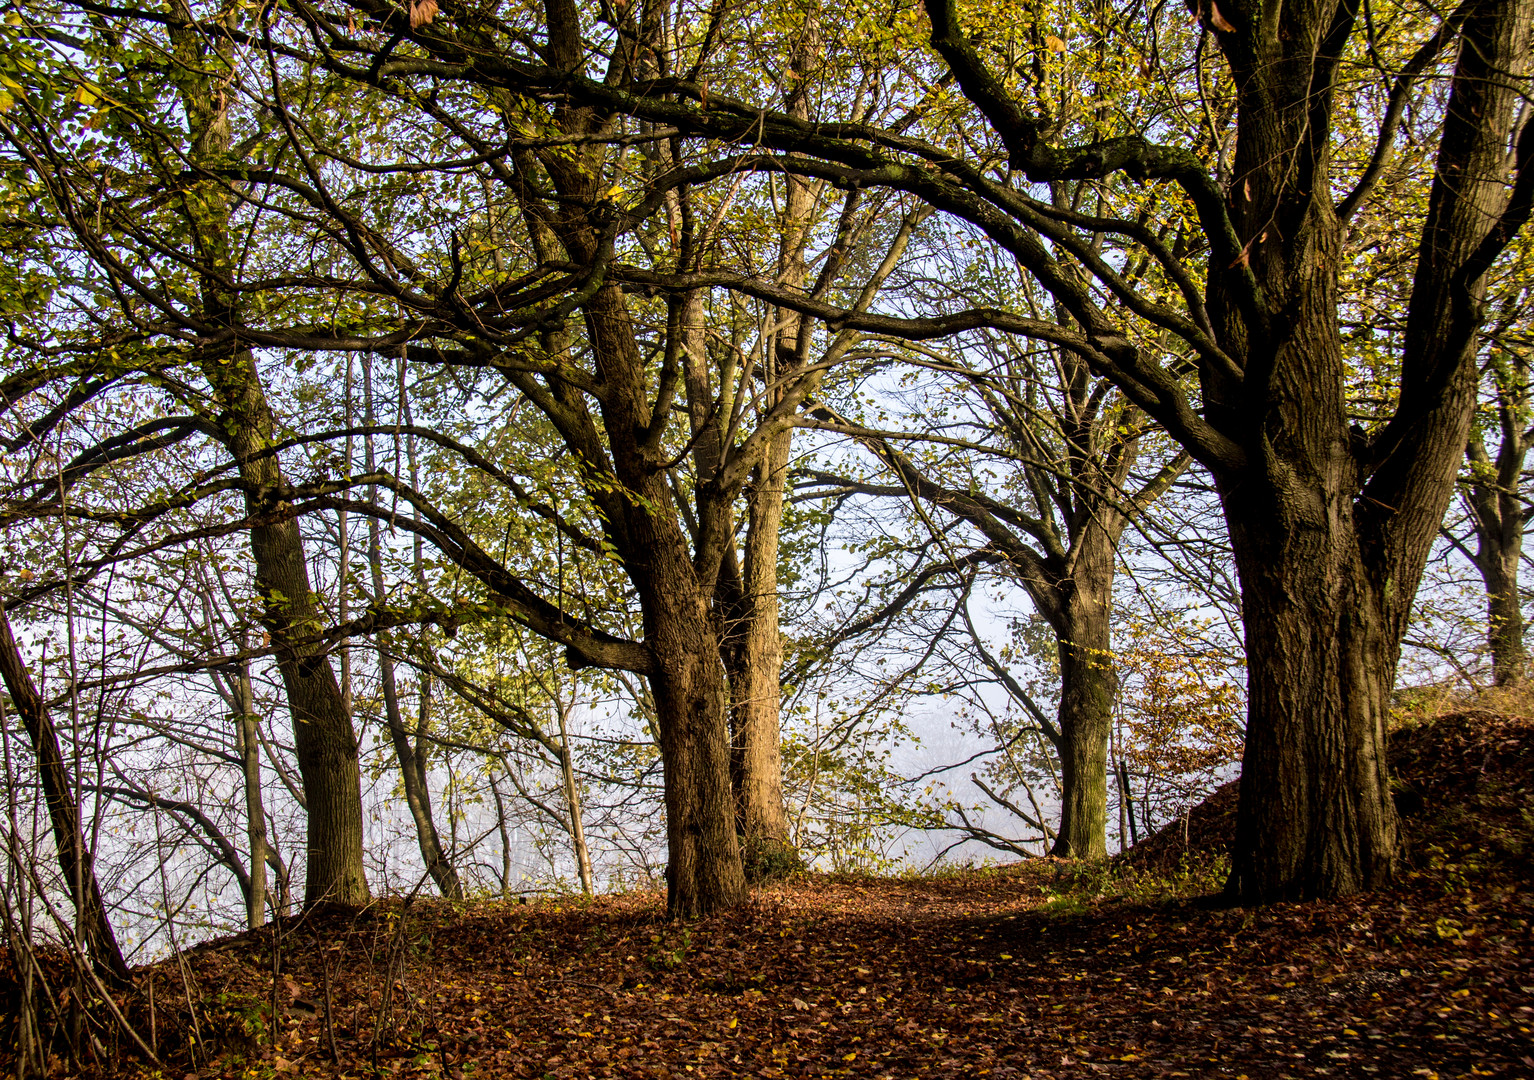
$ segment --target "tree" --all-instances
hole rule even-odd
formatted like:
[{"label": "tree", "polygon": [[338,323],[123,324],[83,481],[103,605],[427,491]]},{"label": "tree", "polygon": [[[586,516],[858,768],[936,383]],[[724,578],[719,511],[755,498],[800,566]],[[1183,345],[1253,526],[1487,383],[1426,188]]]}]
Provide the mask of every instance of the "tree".
[{"label": "tree", "polygon": [[[859,620],[848,632],[874,629],[946,575],[967,591],[977,570],[993,566],[1019,584],[1054,634],[1060,684],[1059,705],[1053,722],[970,625],[976,657],[1043,735],[1059,761],[1061,819],[1053,833],[1053,855],[1095,860],[1106,855],[1108,749],[1116,691],[1111,639],[1115,567],[1118,541],[1129,522],[1172,483],[1188,462],[1178,454],[1145,476],[1134,476],[1148,428],[1144,415],[1092,375],[1079,355],[1047,346],[1017,349],[1007,335],[975,335],[950,354],[927,350],[921,366],[950,389],[923,395],[914,406],[939,443],[920,458],[896,446],[894,438],[824,414],[827,428],[856,435],[898,483],[878,484],[828,472],[812,474],[834,494],[854,493],[923,503],[916,520],[933,531],[932,562],[906,572],[907,584],[880,610]],[[971,544],[928,516],[932,513],[964,522],[974,537]]]},{"label": "tree", "polygon": [[1488,394],[1469,433],[1466,467],[1460,478],[1460,491],[1468,525],[1475,542],[1474,551],[1450,534],[1456,545],[1467,554],[1484,583],[1486,599],[1486,644],[1491,657],[1493,682],[1499,686],[1517,686],[1525,680],[1528,665],[1522,597],[1519,586],[1524,534],[1534,513],[1525,492],[1527,454],[1534,445],[1530,392],[1531,360],[1527,345],[1516,333],[1524,290],[1517,288],[1498,305],[1495,333],[1489,334],[1483,382]]},{"label": "tree", "polygon": [[[1117,385],[1213,475],[1219,492],[1241,582],[1250,693],[1231,893],[1249,901],[1342,894],[1387,883],[1395,873],[1399,839],[1383,753],[1386,704],[1413,595],[1450,494],[1472,413],[1484,274],[1527,220],[1534,188],[1534,131],[1517,119],[1528,65],[1528,0],[1472,0],[1449,14],[1375,95],[1378,77],[1361,63],[1371,43],[1351,2],[1302,9],[1245,2],[1199,7],[1202,36],[1219,57],[1214,102],[1235,116],[1231,147],[1160,142],[1158,130],[1119,130],[1110,122],[1062,129],[1054,123],[1050,83],[992,64],[950,0],[928,0],[932,47],[997,140],[968,153],[854,119],[808,126],[745,101],[703,99],[700,87],[671,84],[684,101],[661,100],[640,83],[615,86],[557,80],[531,60],[518,72],[533,84],[583,100],[612,102],[648,119],[727,139],[750,127],[752,143],[793,151],[811,160],[794,167],[844,183],[893,186],[974,224],[1011,254],[1069,316],[1074,329],[978,309],[932,318],[891,318],[886,331],[929,337],[980,324],[1059,343]],[[1418,183],[1430,190],[1400,336],[1401,391],[1373,432],[1354,428],[1348,410],[1338,288],[1346,222],[1369,195],[1397,137],[1401,112],[1439,68],[1452,68],[1436,155]],[[1204,255],[1205,281],[1198,287],[1134,215],[1083,217],[1059,213],[1030,186],[1122,176],[1174,187]],[[1181,292],[1174,305],[1147,297],[1091,249],[1090,236],[1106,230],[1130,237],[1163,264]],[[1136,13],[1097,4],[1082,31],[1087,40],[1145,57],[1146,27]],[[1123,327],[1126,308],[1184,342],[1186,359],[1163,364]],[[1339,112],[1367,111],[1368,146],[1345,142]],[[1185,390],[1177,374],[1184,365],[1197,370],[1197,391]],[[1352,185],[1339,164],[1358,163]]]}]

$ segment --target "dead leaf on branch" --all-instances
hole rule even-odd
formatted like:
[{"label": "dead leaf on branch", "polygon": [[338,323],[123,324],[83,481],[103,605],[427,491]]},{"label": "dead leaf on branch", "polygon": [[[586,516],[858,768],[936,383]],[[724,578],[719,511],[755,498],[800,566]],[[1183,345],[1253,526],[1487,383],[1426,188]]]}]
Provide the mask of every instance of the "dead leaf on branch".
[{"label": "dead leaf on branch", "polygon": [[440,10],[437,0],[412,0],[409,13],[411,29],[417,29],[432,22]]}]

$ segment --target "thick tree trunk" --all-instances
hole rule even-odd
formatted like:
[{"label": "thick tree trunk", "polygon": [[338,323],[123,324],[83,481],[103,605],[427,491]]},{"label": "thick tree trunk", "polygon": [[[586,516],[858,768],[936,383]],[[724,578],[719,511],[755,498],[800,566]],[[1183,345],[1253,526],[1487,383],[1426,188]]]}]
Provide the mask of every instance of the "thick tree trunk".
[{"label": "thick tree trunk", "polygon": [[1105,581],[1101,574],[1086,578],[1078,571],[1075,590],[1067,604],[1067,617],[1058,644],[1062,695],[1058,711],[1059,751],[1062,787],[1060,825],[1051,855],[1092,861],[1106,857],[1108,747],[1117,678],[1110,653],[1110,606],[1104,585],[1111,589],[1111,561]]},{"label": "thick tree trunk", "polygon": [[60,871],[75,905],[80,930],[94,970],[112,986],[130,986],[132,978],[110,924],[81,826],[67,766],[50,716],[28,672],[10,626],[8,614],[0,610],[0,674],[35,752],[40,782],[53,831]]},{"label": "thick tree trunk", "polygon": [[[647,636],[657,667],[650,680],[657,710],[663,760],[669,860],[667,869],[668,909],[674,917],[694,918],[733,906],[745,898],[746,888],[735,825],[723,681],[718,649],[702,597],[682,586],[665,600],[646,604]],[[661,576],[654,584],[664,590],[667,579]]]},{"label": "thick tree trunk", "polygon": [[[692,918],[733,906],[747,895],[739,847],[730,774],[730,742],[720,644],[710,609],[711,596],[693,561],[672,493],[658,462],[659,454],[644,444],[652,417],[645,390],[644,363],[636,347],[633,326],[619,291],[609,286],[599,291],[585,309],[588,331],[608,385],[601,403],[613,467],[623,494],[609,512],[623,523],[611,533],[639,597],[646,643],[654,663],[649,679],[656,705],[663,761],[669,856],[668,908],[674,917]],[[725,509],[700,493],[700,519],[708,515],[708,528],[722,529]],[[609,477],[595,476],[595,484],[611,486]]]},{"label": "thick tree trunk", "polygon": [[1329,528],[1270,530],[1242,502],[1247,493],[1227,495],[1233,543],[1242,580],[1250,702],[1230,891],[1248,902],[1343,895],[1388,884],[1397,868],[1398,832],[1386,765],[1385,723],[1394,656],[1377,595],[1361,565],[1347,496],[1333,496]]}]

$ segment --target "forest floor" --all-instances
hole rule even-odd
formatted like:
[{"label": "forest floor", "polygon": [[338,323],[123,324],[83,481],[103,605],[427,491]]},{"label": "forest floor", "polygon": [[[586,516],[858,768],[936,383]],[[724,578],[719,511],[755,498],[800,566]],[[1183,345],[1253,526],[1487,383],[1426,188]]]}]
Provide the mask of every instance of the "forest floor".
[{"label": "forest floor", "polygon": [[[657,894],[515,903],[384,902],[364,911],[315,911],[279,926],[279,974],[273,979],[271,928],[208,944],[155,967],[156,1039],[168,1066],[160,1074],[122,1059],[114,1076],[647,1078],[988,1076],[1008,1080],[1072,1077],[1534,1077],[1534,720],[1470,713],[1402,731],[1392,741],[1410,854],[1398,889],[1343,901],[1233,910],[1207,898],[1219,888],[1234,798],[1228,790],[1105,868],[1045,861],[926,877],[872,879],[807,875],[757,890],[744,908],[690,924],[669,923]],[[188,999],[194,999],[203,1051],[190,1055]],[[281,1023],[272,1032],[273,990]]]}]

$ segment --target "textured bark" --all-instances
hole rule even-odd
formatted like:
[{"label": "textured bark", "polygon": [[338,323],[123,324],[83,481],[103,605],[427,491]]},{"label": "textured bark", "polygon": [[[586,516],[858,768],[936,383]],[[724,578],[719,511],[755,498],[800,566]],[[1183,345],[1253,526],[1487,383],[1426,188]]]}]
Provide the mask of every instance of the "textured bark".
[{"label": "textured bark", "polygon": [[1488,619],[1487,640],[1493,663],[1493,679],[1497,686],[1515,686],[1523,683],[1527,670],[1527,654],[1524,642],[1524,622],[1519,589],[1518,572],[1521,559],[1522,538],[1521,531],[1514,537],[1509,537],[1506,543],[1498,549],[1485,552],[1479,561],[1487,593]]},{"label": "textured bark", "polygon": [[1103,535],[1093,544],[1082,547],[1062,605],[1063,612],[1057,628],[1061,686],[1058,720],[1061,785],[1061,817],[1052,855],[1090,860],[1106,858],[1107,792],[1107,760],[1117,682],[1111,655],[1111,597],[1115,538]]},{"label": "textured bark", "polygon": [[[1259,508],[1240,503],[1242,493],[1229,494],[1228,515],[1242,583],[1250,700],[1231,882],[1232,892],[1249,901],[1341,895],[1386,884],[1394,873],[1399,838],[1385,760],[1385,720],[1394,659],[1383,620],[1382,598],[1362,569],[1347,493],[1337,492],[1319,517],[1333,526],[1304,528],[1263,521]],[[1273,505],[1273,493],[1252,493],[1253,498]]]},{"label": "textured bark", "polygon": [[295,749],[305,797],[308,827],[305,902],[365,903],[369,898],[363,859],[363,825],[357,745],[351,721],[327,653],[313,638],[324,624],[309,578],[300,531],[289,506],[274,494],[285,487],[276,458],[264,451],[273,444],[271,420],[249,352],[226,358],[210,357],[203,367],[223,408],[229,447],[239,464],[241,478],[246,482],[246,507],[257,523],[250,530],[257,592],[262,598],[261,622],[269,634],[292,716]]},{"label": "textured bark", "polygon": [[[1407,317],[1400,406],[1386,429],[1368,443],[1349,429],[1341,387],[1345,373],[1338,323],[1341,224],[1329,198],[1330,53],[1348,39],[1353,9],[1295,11],[1280,32],[1265,29],[1221,36],[1239,85],[1241,118],[1234,167],[1243,189],[1231,213],[1268,311],[1283,312],[1283,332],[1259,332],[1230,288],[1231,274],[1211,268],[1211,311],[1228,352],[1246,357],[1244,386],[1204,371],[1207,415],[1246,449],[1247,466],[1216,470],[1242,586],[1250,685],[1250,704],[1230,891],[1248,901],[1341,895],[1386,884],[1394,878],[1399,840],[1384,756],[1386,707],[1412,598],[1452,491],[1473,408],[1485,247],[1507,204],[1507,146],[1518,86],[1527,71],[1528,0],[1487,0],[1468,7]],[[1320,65],[1311,42],[1325,41]]]},{"label": "textured bark", "polygon": [[587,329],[610,388],[601,401],[613,468],[625,494],[614,510],[623,523],[612,535],[640,599],[645,641],[654,661],[650,682],[657,710],[663,760],[668,844],[668,908],[674,916],[692,918],[733,906],[745,898],[746,888],[737,838],[730,774],[730,747],[720,646],[710,608],[711,594],[693,562],[670,487],[641,440],[651,416],[645,394],[644,366],[620,291],[610,286],[598,291],[586,309]]},{"label": "textured bark", "polygon": [[0,610],[0,675],[32,744],[61,872],[74,904],[87,953],[98,976],[117,988],[131,985],[132,978],[110,924],[81,825],[70,776],[51,717],[34,684],[13,634],[8,615]]}]

